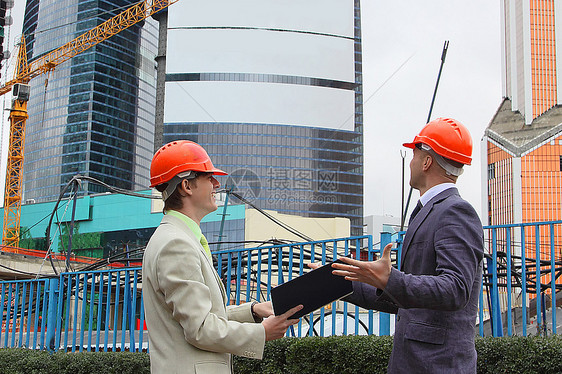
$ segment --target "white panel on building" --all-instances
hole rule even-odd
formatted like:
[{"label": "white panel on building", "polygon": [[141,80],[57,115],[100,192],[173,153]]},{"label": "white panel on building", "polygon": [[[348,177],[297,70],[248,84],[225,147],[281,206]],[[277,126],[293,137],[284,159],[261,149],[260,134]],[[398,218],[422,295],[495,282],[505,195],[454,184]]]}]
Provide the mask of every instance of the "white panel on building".
[{"label": "white panel on building", "polygon": [[173,58],[167,58],[167,73],[198,73],[202,72],[276,74],[337,80],[349,82],[354,82],[354,40],[309,34],[261,30],[197,30],[171,29],[168,33],[168,49]]},{"label": "white panel on building", "polygon": [[312,86],[253,82],[167,82],[166,86],[165,123],[183,122],[226,122],[280,124],[319,127],[341,130],[354,131],[354,91]]},{"label": "white panel on building", "polygon": [[286,0],[282,1],[274,0],[207,0],[203,1],[181,1],[170,7],[168,28],[185,27],[241,27],[279,29],[311,32],[345,36],[353,38],[354,34],[354,5],[353,1],[331,0]]}]

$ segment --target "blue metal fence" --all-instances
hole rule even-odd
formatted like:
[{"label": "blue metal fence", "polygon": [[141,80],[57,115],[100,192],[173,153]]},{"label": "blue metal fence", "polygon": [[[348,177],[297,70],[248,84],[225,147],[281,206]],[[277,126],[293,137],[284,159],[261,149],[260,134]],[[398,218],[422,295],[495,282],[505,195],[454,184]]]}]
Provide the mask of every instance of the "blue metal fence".
[{"label": "blue metal fence", "polygon": [[[148,349],[148,333],[145,328],[142,298],[141,269],[137,267],[125,269],[66,273],[47,279],[8,281],[1,282],[0,309],[0,347],[24,347],[39,349],[78,351],[123,350],[139,351]],[[557,333],[556,304],[557,278],[560,274],[560,231],[562,221],[486,227],[486,255],[476,332],[483,336],[521,335]],[[401,233],[394,235],[383,233],[378,244],[369,236],[221,251],[215,252],[217,268],[232,303],[269,300],[271,289],[308,271],[306,264],[311,261],[325,263],[350,254],[365,260],[374,260],[388,242],[397,241],[399,245],[393,253],[393,259],[398,262],[401,249]],[[291,336],[369,334],[388,335],[393,333],[394,319],[391,315],[363,309],[338,300],[305,317],[287,333]],[[529,331],[529,326],[536,326],[536,331]]]},{"label": "blue metal fence", "polygon": [[147,335],[140,324],[144,319],[141,287],[140,268],[128,268],[121,270],[64,273],[57,277],[46,279],[2,282],[2,294],[0,298],[0,318],[2,318],[2,328],[0,332],[0,347],[25,347],[37,349],[67,350],[71,351],[94,350],[147,350]]},{"label": "blue metal fence", "polygon": [[487,255],[484,267],[483,285],[480,293],[479,335],[505,336],[520,335],[519,336],[557,334],[557,315],[560,296],[559,291],[562,286],[560,278],[562,267],[562,221],[551,221],[531,223],[490,226],[485,226]]}]

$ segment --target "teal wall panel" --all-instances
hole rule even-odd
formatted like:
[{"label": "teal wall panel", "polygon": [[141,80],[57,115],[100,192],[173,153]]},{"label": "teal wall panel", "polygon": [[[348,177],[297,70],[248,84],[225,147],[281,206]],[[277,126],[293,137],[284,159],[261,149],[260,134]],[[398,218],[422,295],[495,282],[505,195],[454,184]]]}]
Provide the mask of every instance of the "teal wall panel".
[{"label": "teal wall panel", "polygon": [[[157,227],[163,216],[161,212],[151,213],[151,199],[126,195],[109,193],[82,197],[76,200],[75,222],[79,223],[80,233],[105,232],[152,228]],[[46,228],[55,205],[55,202],[22,205],[20,225],[34,238],[45,237]],[[51,238],[54,252],[58,250],[58,224],[69,225],[71,220],[73,199],[60,201],[58,208],[51,227]],[[245,205],[233,205],[227,207],[225,220],[245,219]],[[222,220],[224,209],[222,205],[214,212],[205,217],[202,222],[216,222]],[[150,189],[139,192],[148,195],[152,194]],[[3,220],[3,213],[0,217]]]},{"label": "teal wall panel", "polygon": [[[90,212],[91,203],[90,202],[90,196],[86,196],[76,200],[76,206],[74,209],[74,217],[75,221],[83,221],[91,219]],[[60,220],[53,220],[60,222],[71,222],[72,218],[72,212],[74,201],[70,200],[68,203],[70,204],[69,214],[64,215]]]}]

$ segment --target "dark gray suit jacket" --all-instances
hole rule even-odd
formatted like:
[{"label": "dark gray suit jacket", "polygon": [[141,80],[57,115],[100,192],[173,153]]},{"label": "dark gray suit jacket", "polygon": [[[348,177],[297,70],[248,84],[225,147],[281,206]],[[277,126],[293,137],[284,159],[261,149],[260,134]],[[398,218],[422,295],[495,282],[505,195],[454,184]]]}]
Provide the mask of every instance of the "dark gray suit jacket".
[{"label": "dark gray suit jacket", "polygon": [[442,192],[430,200],[412,220],[404,238],[401,261],[401,271],[393,268],[385,290],[380,290],[363,283],[354,282],[354,292],[346,300],[363,307],[397,314],[393,349],[388,368],[388,373],[476,373],[476,353],[474,344],[475,328],[482,271],[483,247],[483,229],[477,214],[471,205],[460,197],[455,187]]}]

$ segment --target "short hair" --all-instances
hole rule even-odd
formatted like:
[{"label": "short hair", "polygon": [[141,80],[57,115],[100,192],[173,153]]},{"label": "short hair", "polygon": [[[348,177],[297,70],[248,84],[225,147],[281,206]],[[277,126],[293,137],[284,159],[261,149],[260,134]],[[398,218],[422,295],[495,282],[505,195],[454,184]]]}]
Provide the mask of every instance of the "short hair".
[{"label": "short hair", "polygon": [[416,148],[425,152],[431,156],[433,160],[437,163],[444,172],[448,175],[456,177],[460,176],[463,172],[463,168],[464,164],[453,160],[443,156],[434,151],[429,145],[422,143],[414,144]]},{"label": "short hair", "polygon": [[[177,184],[176,188],[172,194],[164,201],[164,206],[163,211],[174,210],[181,210],[183,207],[183,203],[181,195],[178,190],[182,186],[183,180]],[[196,172],[194,178],[185,179],[193,183],[194,186],[198,185],[196,181],[199,176],[205,176],[213,173],[203,172]],[[159,192],[163,192],[167,187],[169,183],[163,183],[155,187]]]},{"label": "short hair", "polygon": [[[178,192],[178,188],[181,184],[181,183],[176,186],[176,188],[173,193],[164,201],[164,205],[163,212],[170,210],[181,210],[183,207],[183,202],[180,193]],[[169,183],[163,183],[155,187],[159,192],[163,192],[167,187]]]}]

